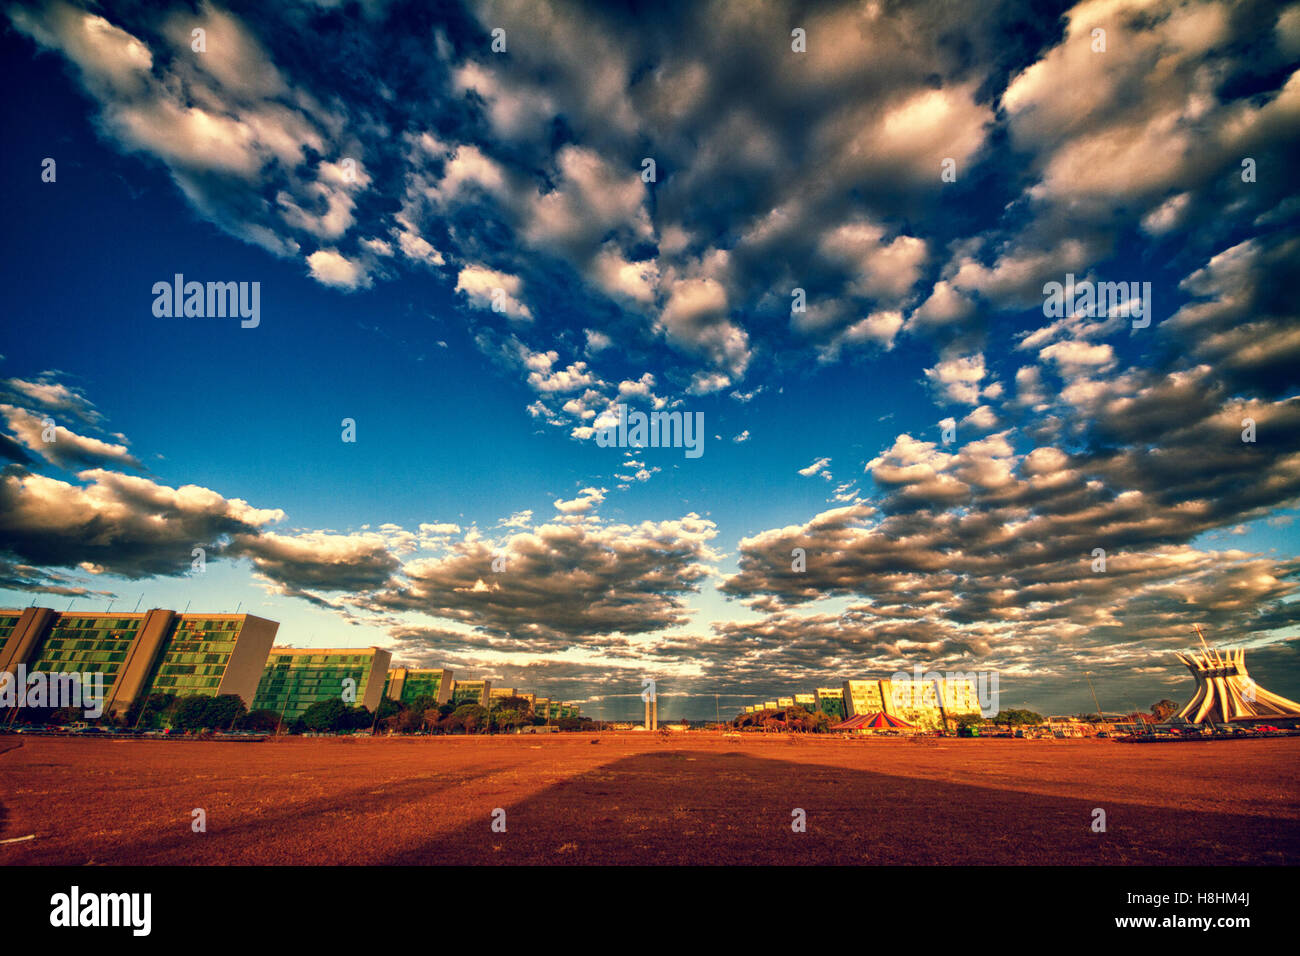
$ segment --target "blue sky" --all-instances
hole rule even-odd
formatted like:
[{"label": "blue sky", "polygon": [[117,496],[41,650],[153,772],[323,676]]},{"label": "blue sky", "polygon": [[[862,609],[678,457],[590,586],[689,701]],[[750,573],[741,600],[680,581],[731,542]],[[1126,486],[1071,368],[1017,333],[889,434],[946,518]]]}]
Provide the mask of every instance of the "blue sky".
[{"label": "blue sky", "polygon": [[[733,705],[896,670],[998,670],[1005,701],[1056,713],[1090,708],[1083,670],[1102,676],[1122,707],[1191,693],[1174,657],[1199,622],[1215,640],[1250,645],[1255,675],[1279,694],[1298,695],[1296,498],[1300,493],[1300,327],[1288,282],[1300,256],[1291,158],[1300,144],[1300,6],[1277,4],[995,4],[954,28],[939,5],[887,12],[854,4],[680,4],[653,18],[619,6],[389,3],[82,7],[57,1],[4,7],[7,322],[0,344],[0,406],[8,464],[0,497],[0,601],[17,606],[241,608],[281,621],[281,643],[390,646],[397,658],[587,703],[585,713],[614,717],[636,711],[642,674],[657,677],[668,715],[712,716],[714,692]],[[598,448],[593,434],[617,406],[704,414],[705,451]],[[1120,315],[1047,317],[1042,287],[1065,276],[1152,284],[1150,327]],[[186,280],[260,282],[260,321],[153,315],[153,283]],[[191,575],[191,548],[206,549],[206,571]],[[807,571],[791,571],[792,548],[806,549]],[[1240,441],[1243,418],[1257,421],[1256,442]]]}]

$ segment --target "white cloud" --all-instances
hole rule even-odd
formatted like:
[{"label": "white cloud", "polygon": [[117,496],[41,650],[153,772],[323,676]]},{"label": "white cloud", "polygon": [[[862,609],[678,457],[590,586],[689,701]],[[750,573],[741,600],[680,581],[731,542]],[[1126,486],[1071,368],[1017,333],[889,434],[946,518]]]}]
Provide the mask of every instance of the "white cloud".
[{"label": "white cloud", "polygon": [[349,259],[334,249],[321,249],[306,258],[312,277],[324,284],[348,290],[371,287],[372,281],[363,263]]},{"label": "white cloud", "polygon": [[804,468],[798,469],[798,474],[805,477],[810,477],[816,475],[825,471],[824,477],[829,479],[830,475],[827,469],[832,460],[830,457],[822,457],[817,459],[808,466]]},{"label": "white cloud", "polygon": [[976,353],[969,356],[959,356],[940,361],[935,367],[925,370],[925,375],[939,399],[945,402],[978,405],[980,394],[980,383],[986,374],[983,353]]},{"label": "white cloud", "polygon": [[556,510],[566,515],[576,515],[587,514],[596,509],[604,500],[607,490],[603,488],[588,487],[580,490],[578,496],[570,500],[556,499],[553,504]]},{"label": "white cloud", "polygon": [[517,276],[476,265],[469,265],[462,269],[457,278],[456,291],[464,293],[476,308],[491,309],[499,300],[508,317],[532,321],[532,311],[518,299],[522,286],[522,280]]}]

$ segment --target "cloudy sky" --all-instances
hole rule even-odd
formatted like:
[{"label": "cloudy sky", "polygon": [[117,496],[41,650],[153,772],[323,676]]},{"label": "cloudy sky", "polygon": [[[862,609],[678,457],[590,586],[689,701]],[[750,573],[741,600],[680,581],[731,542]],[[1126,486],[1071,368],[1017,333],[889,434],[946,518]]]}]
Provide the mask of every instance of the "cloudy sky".
[{"label": "cloudy sky", "polygon": [[[997,670],[1003,703],[1055,713],[1093,709],[1083,673],[1092,671],[1106,710],[1190,697],[1192,682],[1173,657],[1201,623],[1213,641],[1249,645],[1254,674],[1278,693],[1300,698],[1300,392],[1300,330],[1293,279],[1300,274],[1300,4],[1187,2],[704,2],[651,4],[325,2],[80,5],[58,1],[3,6],[5,317],[0,354],[0,604],[246,611],[281,621],[281,644],[390,647],[397,658],[585,702],[584,713],[615,717],[637,711],[642,675],[657,678],[665,716],[705,717],[778,694],[903,670]],[[617,407],[704,414],[704,451],[599,447],[594,436]],[[153,286],[178,274],[197,282],[259,282],[261,319],[155,315]],[[1119,313],[1045,315],[1043,285],[1067,278],[1151,284],[1149,325]]]}]

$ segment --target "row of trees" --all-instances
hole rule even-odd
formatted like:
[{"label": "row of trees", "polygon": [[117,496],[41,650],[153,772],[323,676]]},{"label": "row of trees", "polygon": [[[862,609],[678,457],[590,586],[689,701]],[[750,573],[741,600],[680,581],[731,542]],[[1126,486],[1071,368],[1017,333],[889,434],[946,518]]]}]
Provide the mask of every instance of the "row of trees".
[{"label": "row of trees", "polygon": [[[731,723],[736,729],[825,733],[837,720],[820,711],[810,712],[798,704],[779,710],[767,710],[739,714]],[[1003,709],[990,719],[978,714],[959,715],[954,721],[955,727],[984,726],[1004,727],[1008,732],[1014,732],[1016,728],[1041,725],[1047,720],[1044,716],[1026,709]],[[1173,700],[1164,699],[1152,705],[1149,715],[1135,711],[1127,716],[1133,722],[1161,722],[1169,719],[1179,708]],[[1077,715],[1082,720],[1096,720],[1100,715]]]},{"label": "row of trees", "polygon": [[[798,704],[778,710],[766,710],[739,714],[733,721],[733,726],[738,729],[762,730],[772,732],[788,731],[810,733],[823,733],[840,720],[821,711],[809,711]],[[1038,714],[1027,710],[1003,710],[987,721],[979,714],[965,715],[955,718],[955,727],[989,724],[1004,726],[1010,731],[1019,726],[1044,723],[1045,718]]]},{"label": "row of trees", "polygon": [[[998,712],[994,717],[986,719],[978,715],[963,715],[957,719],[958,726],[989,724],[994,726],[1003,727],[1012,732],[1018,727],[1042,725],[1047,719],[1036,712],[1024,709],[1006,709]],[[1158,723],[1166,721],[1178,711],[1179,705],[1172,700],[1162,699],[1151,706],[1149,713],[1137,711],[1130,712],[1126,716],[1128,720],[1134,723],[1141,723],[1145,722]],[[1074,714],[1079,721],[1092,722],[1100,720],[1100,714]]]},{"label": "row of trees", "polygon": [[780,710],[768,710],[739,714],[733,721],[733,726],[738,729],[761,730],[768,732],[826,733],[836,721],[822,711],[810,711],[800,705],[793,705]]},{"label": "row of trees", "polygon": [[[407,704],[386,700],[380,706],[378,724],[385,729],[397,733],[414,733],[465,734],[510,732],[524,726],[539,726],[547,723],[546,718],[535,715],[527,698],[515,696],[494,699],[490,710],[477,703],[451,703],[438,704],[433,697],[419,697]],[[583,716],[557,719],[553,724],[561,730],[581,730],[591,726],[591,720]]]},{"label": "row of trees", "polygon": [[[248,710],[239,695],[178,696],[168,693],[155,693],[135,703],[124,715],[103,715],[100,724],[126,729],[157,729],[167,727],[182,731],[239,730],[267,733],[346,732],[376,728],[404,734],[421,732],[444,734],[510,732],[522,726],[546,724],[546,719],[535,715],[527,699],[518,696],[493,699],[491,711],[477,703],[439,703],[432,697],[421,697],[407,704],[383,698],[376,714],[363,706],[350,706],[338,698],[315,703],[299,717],[285,721],[276,710]],[[85,719],[81,708],[67,708],[60,710],[26,708],[21,715],[24,723],[71,724]],[[589,730],[593,721],[584,717],[570,717],[552,721],[560,731]]]},{"label": "row of trees", "polygon": [[[265,733],[346,732],[378,727],[393,733],[471,734],[511,732],[522,726],[547,724],[546,720],[534,714],[526,698],[510,697],[494,700],[491,712],[479,704],[438,703],[433,697],[420,697],[408,704],[382,699],[377,716],[363,706],[351,706],[336,698],[314,704],[300,717],[286,723],[275,710],[249,710],[238,695],[180,696],[157,692],[134,704],[126,714],[115,717],[105,715],[100,722],[116,727],[153,729],[164,727],[187,731],[241,730]],[[810,711],[798,704],[783,709],[740,714],[731,722],[734,728],[775,732],[825,733],[837,720],[820,711]],[[993,725],[1014,733],[1015,728],[1044,724],[1044,716],[1026,709],[1004,709],[988,720],[977,714],[959,716],[955,721],[956,727]],[[25,723],[69,724],[85,718],[80,708],[50,709],[29,708],[21,715]],[[1153,704],[1149,714],[1135,712],[1127,716],[1133,721],[1164,722],[1178,710],[1176,702],[1166,699]],[[585,730],[595,726],[589,717],[570,717],[553,722],[561,732]],[[1096,720],[1098,715],[1076,715],[1082,720]]]},{"label": "row of trees", "polygon": [[[123,729],[153,729],[168,727],[184,730],[214,730],[255,729],[257,712],[249,713],[243,701],[238,695],[190,696],[179,697],[169,693],[155,693],[136,703],[125,713],[117,715],[104,714],[95,722],[101,726]],[[82,707],[56,708],[22,708],[16,719],[25,724],[70,725],[88,720]]]}]

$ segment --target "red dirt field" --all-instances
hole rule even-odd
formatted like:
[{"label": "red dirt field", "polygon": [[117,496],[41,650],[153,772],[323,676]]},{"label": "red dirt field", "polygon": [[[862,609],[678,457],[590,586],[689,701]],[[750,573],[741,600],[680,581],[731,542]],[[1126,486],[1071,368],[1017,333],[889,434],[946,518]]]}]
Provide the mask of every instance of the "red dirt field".
[{"label": "red dirt field", "polygon": [[[0,845],[0,864],[1068,864],[1297,864],[1300,860],[1300,738],[1135,746],[1090,740],[855,740],[692,733],[665,738],[639,734],[293,740],[253,743],[0,737],[0,841],[36,837]],[[1106,810],[1107,833],[1092,833],[1093,808]],[[807,832],[791,832],[792,809],[806,811]],[[191,831],[194,808],[206,810],[207,833]],[[506,811],[506,833],[491,832],[495,808]]]}]

